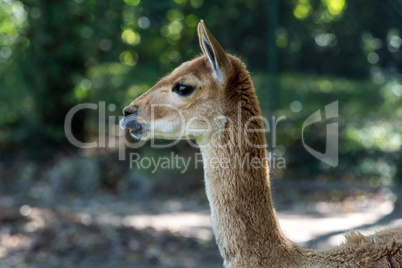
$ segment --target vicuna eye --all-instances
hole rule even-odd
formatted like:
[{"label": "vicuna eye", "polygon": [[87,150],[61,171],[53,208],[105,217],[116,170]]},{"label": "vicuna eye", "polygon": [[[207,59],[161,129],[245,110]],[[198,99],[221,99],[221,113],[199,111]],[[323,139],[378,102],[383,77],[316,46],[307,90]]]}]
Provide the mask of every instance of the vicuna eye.
[{"label": "vicuna eye", "polygon": [[187,96],[191,94],[194,90],[194,87],[186,85],[178,84],[171,89],[174,91],[174,92],[182,96]]}]

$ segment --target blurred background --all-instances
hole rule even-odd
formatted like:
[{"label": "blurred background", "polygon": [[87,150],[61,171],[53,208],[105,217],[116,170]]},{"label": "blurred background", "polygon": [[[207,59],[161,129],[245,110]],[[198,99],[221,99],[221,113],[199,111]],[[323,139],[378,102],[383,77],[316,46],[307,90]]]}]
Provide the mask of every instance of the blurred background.
[{"label": "blurred background", "polygon": [[[122,109],[180,63],[201,54],[195,29],[200,19],[204,19],[208,27],[226,51],[239,57],[246,63],[254,81],[264,116],[270,119],[284,117],[276,124],[275,140],[270,149],[277,159],[284,159],[285,166],[272,169],[274,197],[281,223],[290,238],[301,245],[316,247],[329,247],[339,242],[339,235],[346,229],[371,227],[395,223],[395,218],[401,218],[400,202],[402,175],[402,0],[346,0],[233,0],[174,0],[164,1],[124,0],[73,0],[61,1],[39,0],[0,0],[0,255],[1,267],[93,267],[220,267],[222,262],[209,227],[208,206],[204,192],[202,167],[191,164],[189,170],[130,167],[129,153],[158,158],[176,155],[193,159],[198,151],[184,141],[169,149],[152,149],[148,143],[138,148],[129,148],[125,145],[131,142],[117,126]],[[335,168],[321,162],[308,153],[301,140],[302,125],[309,115],[335,101],[339,101],[339,117],[306,128],[306,144],[324,154],[326,138],[326,122],[339,123],[339,164]],[[94,103],[96,108],[79,110],[72,119],[72,133],[78,141],[104,144],[95,148],[77,148],[67,140],[64,126],[67,113],[71,108],[84,103]],[[272,141],[272,131],[267,137]]]}]

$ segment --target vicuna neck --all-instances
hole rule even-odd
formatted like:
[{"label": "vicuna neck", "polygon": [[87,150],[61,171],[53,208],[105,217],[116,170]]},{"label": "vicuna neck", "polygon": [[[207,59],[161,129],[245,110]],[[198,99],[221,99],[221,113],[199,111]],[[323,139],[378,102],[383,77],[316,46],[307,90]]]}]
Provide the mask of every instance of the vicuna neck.
[{"label": "vicuna neck", "polygon": [[227,112],[226,130],[208,141],[208,146],[200,147],[203,156],[206,190],[211,209],[211,222],[218,245],[227,267],[241,266],[243,260],[254,260],[250,263],[261,263],[261,265],[269,263],[283,263],[284,258],[291,260],[293,245],[282,233],[279,227],[271,196],[270,184],[267,163],[266,143],[264,133],[252,130],[263,128],[262,119],[256,118],[247,124],[247,121],[254,116],[261,116],[259,106],[250,77],[247,72],[245,78],[239,79],[228,90],[242,90],[242,94],[249,94],[244,98],[239,97],[237,110],[232,106],[232,112]]}]

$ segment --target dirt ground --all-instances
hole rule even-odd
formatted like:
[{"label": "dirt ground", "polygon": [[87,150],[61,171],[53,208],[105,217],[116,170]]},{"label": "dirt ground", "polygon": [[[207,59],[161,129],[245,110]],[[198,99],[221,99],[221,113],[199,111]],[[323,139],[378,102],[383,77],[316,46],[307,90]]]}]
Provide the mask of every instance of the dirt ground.
[{"label": "dirt ground", "polygon": [[[0,267],[165,267],[222,267],[222,260],[215,243],[209,222],[209,207],[204,195],[201,191],[189,196],[173,196],[141,198],[100,193],[92,196],[66,194],[50,200],[27,197],[24,193],[2,194],[0,200]],[[401,210],[394,207],[397,193],[387,188],[366,188],[359,185],[347,185],[307,184],[292,182],[274,182],[274,197],[281,226],[291,240],[301,245],[316,248],[329,248],[341,242],[344,231],[352,229],[358,229],[368,234],[391,225],[401,224]]]}]

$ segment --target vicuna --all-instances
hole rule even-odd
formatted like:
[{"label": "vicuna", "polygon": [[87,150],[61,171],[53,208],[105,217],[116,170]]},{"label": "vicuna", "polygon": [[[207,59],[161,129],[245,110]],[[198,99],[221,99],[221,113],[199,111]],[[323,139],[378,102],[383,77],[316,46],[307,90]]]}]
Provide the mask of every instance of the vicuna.
[{"label": "vicuna", "polygon": [[[195,139],[199,145],[203,156],[206,191],[211,209],[211,221],[216,240],[223,258],[225,267],[318,267],[402,267],[402,227],[386,230],[370,236],[364,236],[357,232],[346,233],[346,242],[338,247],[330,250],[316,251],[302,248],[294,244],[286,238],[280,229],[271,196],[269,173],[265,163],[259,166],[246,164],[234,165],[234,157],[259,159],[264,163],[267,158],[261,113],[253,84],[244,64],[237,58],[226,53],[201,21],[198,26],[198,35],[203,55],[181,65],[124,109],[125,118],[121,122],[121,126],[130,130],[131,135],[138,139]],[[169,108],[174,106],[182,112],[180,117]],[[224,158],[228,167],[217,164]]]}]

